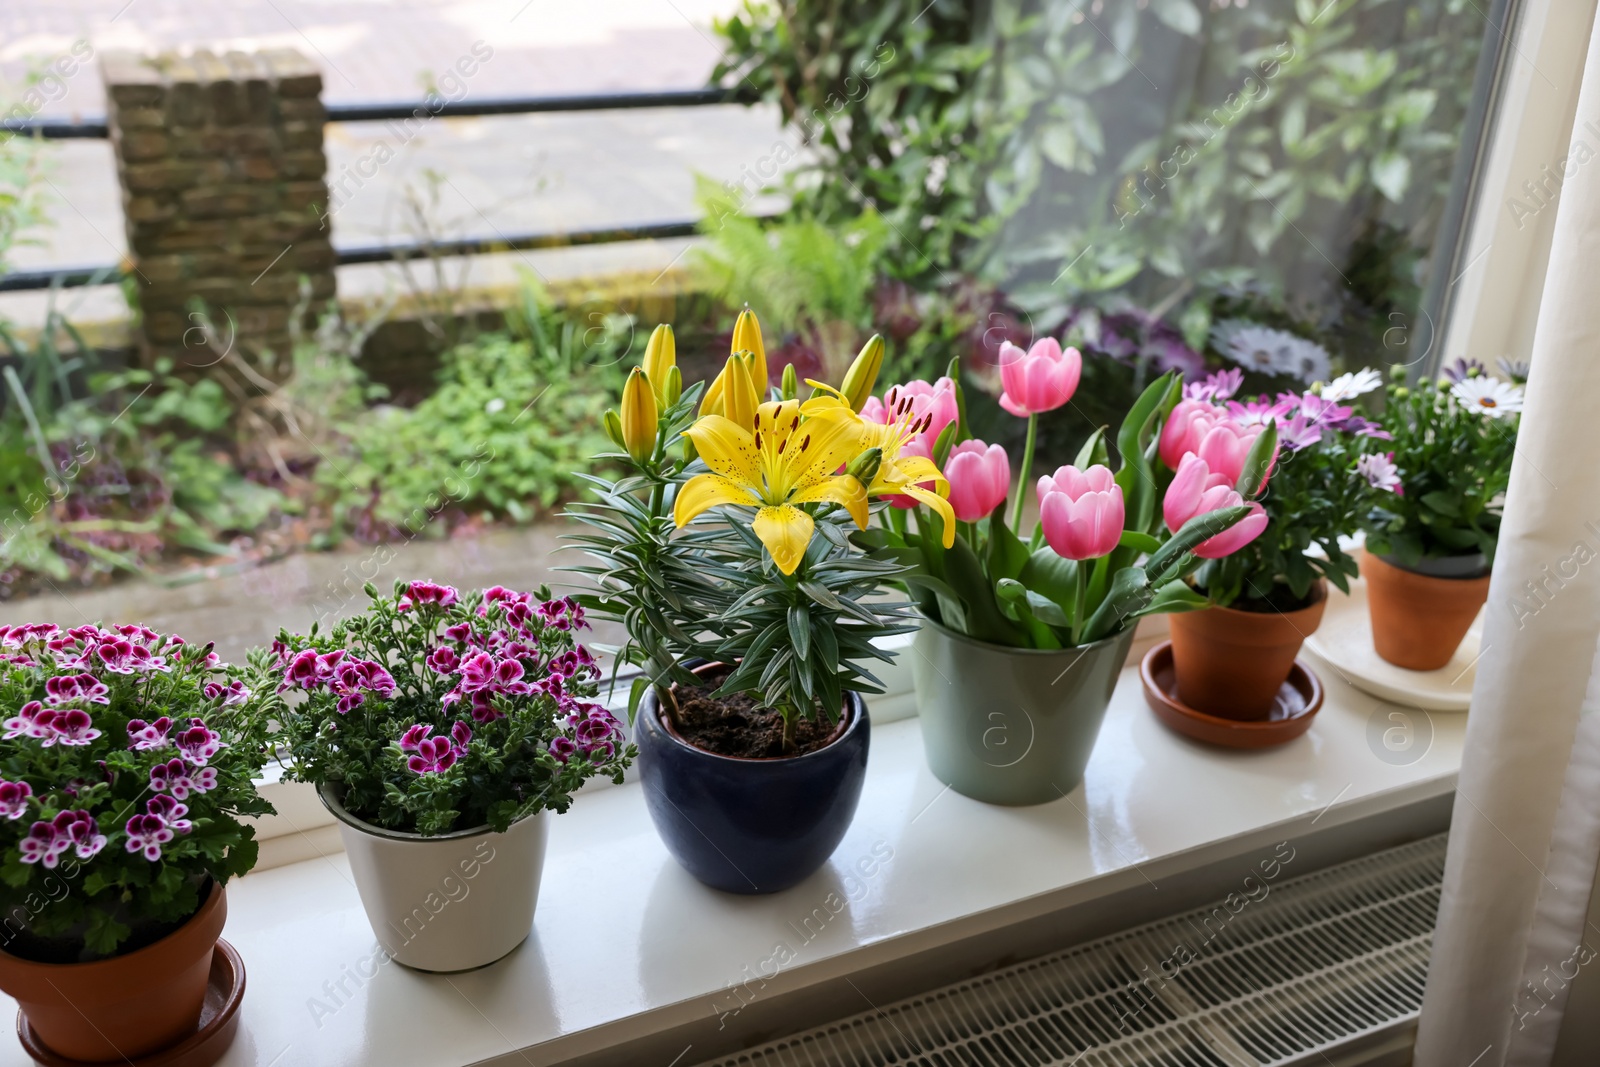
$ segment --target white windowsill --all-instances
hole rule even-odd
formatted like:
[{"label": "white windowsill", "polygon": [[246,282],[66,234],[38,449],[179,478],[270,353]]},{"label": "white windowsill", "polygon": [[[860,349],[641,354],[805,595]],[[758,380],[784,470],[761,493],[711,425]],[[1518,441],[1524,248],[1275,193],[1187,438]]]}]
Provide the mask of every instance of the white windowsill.
[{"label": "white windowsill", "polygon": [[[586,790],[568,814],[554,818],[533,936],[507,959],[474,973],[428,976],[381,959],[327,816],[305,786],[272,786],[281,813],[263,853],[282,861],[298,850],[314,858],[260,870],[229,886],[227,937],[245,957],[249,981],[239,1036],[225,1065],[470,1064],[560,1061],[697,1023],[711,1026],[749,998],[766,1001],[1113,894],[1159,892],[1158,883],[1214,861],[1451,793],[1459,766],[1466,716],[1433,712],[1428,752],[1407,766],[1384,761],[1368,739],[1389,726],[1386,708],[1322,668],[1327,700],[1307,736],[1283,748],[1255,753],[1222,751],[1180,739],[1158,723],[1143,702],[1136,663],[1149,641],[1140,640],[1115,694],[1083,785],[1062,801],[1020,810],[979,804],[944,788],[927,770],[901,664],[887,681],[896,692],[876,702],[868,778],[855,822],[826,868],[792,891],[765,897],[735,897],[706,889],[677,867],[659,842],[636,784]],[[2,1042],[0,1067],[28,1062],[16,1042]],[[702,1046],[681,1056],[688,1065],[718,1050]]]}]

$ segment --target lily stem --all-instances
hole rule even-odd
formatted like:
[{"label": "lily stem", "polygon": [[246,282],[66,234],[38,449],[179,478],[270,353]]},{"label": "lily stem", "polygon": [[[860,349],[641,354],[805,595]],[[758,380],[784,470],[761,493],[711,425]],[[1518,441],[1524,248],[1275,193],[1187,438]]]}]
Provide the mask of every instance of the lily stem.
[{"label": "lily stem", "polygon": [[1012,509],[1011,524],[1012,531],[1019,531],[1026,491],[1030,476],[1035,449],[1037,433],[1037,414],[1031,414],[1029,418],[1025,445],[1020,467],[1020,476]]}]

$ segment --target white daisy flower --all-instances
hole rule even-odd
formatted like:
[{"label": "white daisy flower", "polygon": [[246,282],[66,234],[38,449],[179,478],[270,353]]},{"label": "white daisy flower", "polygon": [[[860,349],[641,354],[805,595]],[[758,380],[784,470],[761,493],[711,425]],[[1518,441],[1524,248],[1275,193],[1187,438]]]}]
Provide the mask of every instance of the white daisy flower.
[{"label": "white daisy flower", "polygon": [[1226,320],[1214,330],[1213,341],[1225,356],[1245,367],[1262,373],[1292,375],[1309,382],[1326,378],[1330,368],[1328,351],[1320,345],[1287,332],[1238,320]]},{"label": "white daisy flower", "polygon": [[1351,399],[1368,393],[1378,388],[1382,383],[1382,377],[1378,371],[1372,368],[1365,368],[1356,372],[1343,374],[1327,383],[1321,391],[1322,399],[1330,401],[1339,401]]},{"label": "white daisy flower", "polygon": [[1498,418],[1515,414],[1523,410],[1524,394],[1521,388],[1496,378],[1484,377],[1464,378],[1450,387],[1450,392],[1457,402],[1469,409],[1489,417]]}]

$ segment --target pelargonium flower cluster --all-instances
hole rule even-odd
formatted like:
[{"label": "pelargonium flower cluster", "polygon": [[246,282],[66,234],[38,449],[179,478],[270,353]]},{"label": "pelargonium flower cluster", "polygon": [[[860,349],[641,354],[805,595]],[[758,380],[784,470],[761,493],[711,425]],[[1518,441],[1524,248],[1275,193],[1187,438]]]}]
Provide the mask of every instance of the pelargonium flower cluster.
[{"label": "pelargonium flower cluster", "polygon": [[337,789],[347,812],[383,827],[432,834],[488,823],[498,829],[545,806],[564,810],[573,789],[595,772],[619,777],[632,756],[617,720],[593,702],[601,669],[592,654],[573,635],[588,625],[577,601],[497,586],[469,594],[436,582],[398,583],[391,597],[369,590],[374,602],[366,613],[341,621],[325,634],[310,637],[282,634],[267,658],[271,673],[262,681],[283,698],[274,715],[284,724],[294,777]]},{"label": "pelargonium flower cluster", "polygon": [[[62,627],[30,624],[0,627],[0,850],[13,858],[16,873],[0,884],[0,909],[22,908],[30,927],[45,935],[88,928],[86,952],[109,954],[128,932],[127,919],[179,920],[197,908],[199,888],[244,872],[254,859],[243,817],[271,811],[251,784],[266,760],[266,721],[257,714],[252,689],[228,671],[210,646],[194,646],[141,625]],[[180,877],[152,878],[150,864],[175,865]],[[206,827],[204,847],[187,844],[185,837],[202,822]],[[79,876],[85,864],[94,872],[92,880]],[[96,909],[115,916],[91,921]]]}]

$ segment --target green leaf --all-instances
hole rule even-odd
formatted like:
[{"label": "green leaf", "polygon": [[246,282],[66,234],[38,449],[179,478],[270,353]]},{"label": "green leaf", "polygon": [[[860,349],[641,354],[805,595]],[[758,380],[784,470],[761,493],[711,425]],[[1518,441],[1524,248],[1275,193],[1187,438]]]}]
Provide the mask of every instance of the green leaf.
[{"label": "green leaf", "polygon": [[1403,200],[1410,181],[1411,163],[1408,157],[1397,152],[1384,152],[1375,157],[1370,166],[1370,172],[1374,184],[1385,197],[1392,202],[1399,203]]},{"label": "green leaf", "polygon": [[1105,437],[1106,428],[1102,426],[1096,429],[1085,442],[1074,461],[1074,465],[1082,471],[1095,464],[1109,466],[1110,459]]},{"label": "green leaf", "polygon": [[1156,589],[1147,610],[1147,614],[1178,613],[1203,609],[1211,606],[1211,601],[1199,593],[1183,581],[1176,580],[1165,583]]},{"label": "green leaf", "polygon": [[1161,543],[1156,537],[1129,529],[1124,531],[1119,539],[1119,545],[1134,549],[1137,553],[1147,555],[1155,553],[1161,547]]},{"label": "green leaf", "polygon": [[998,507],[989,519],[988,566],[991,577],[997,579],[1018,577],[1029,557],[1028,549],[1010,529],[1005,520],[1005,507]]},{"label": "green leaf", "polygon": [[1203,23],[1200,11],[1188,0],[1151,0],[1150,9],[1160,21],[1176,32],[1185,36],[1194,37],[1200,33]]},{"label": "green leaf", "polygon": [[1276,455],[1278,434],[1275,420],[1268,420],[1267,424],[1254,440],[1243,465],[1235,490],[1246,500],[1254,499],[1264,488],[1267,477]]},{"label": "green leaf", "polygon": [[810,657],[811,622],[809,613],[803,605],[793,605],[788,608],[787,619],[788,631],[797,661],[803,662]]}]

